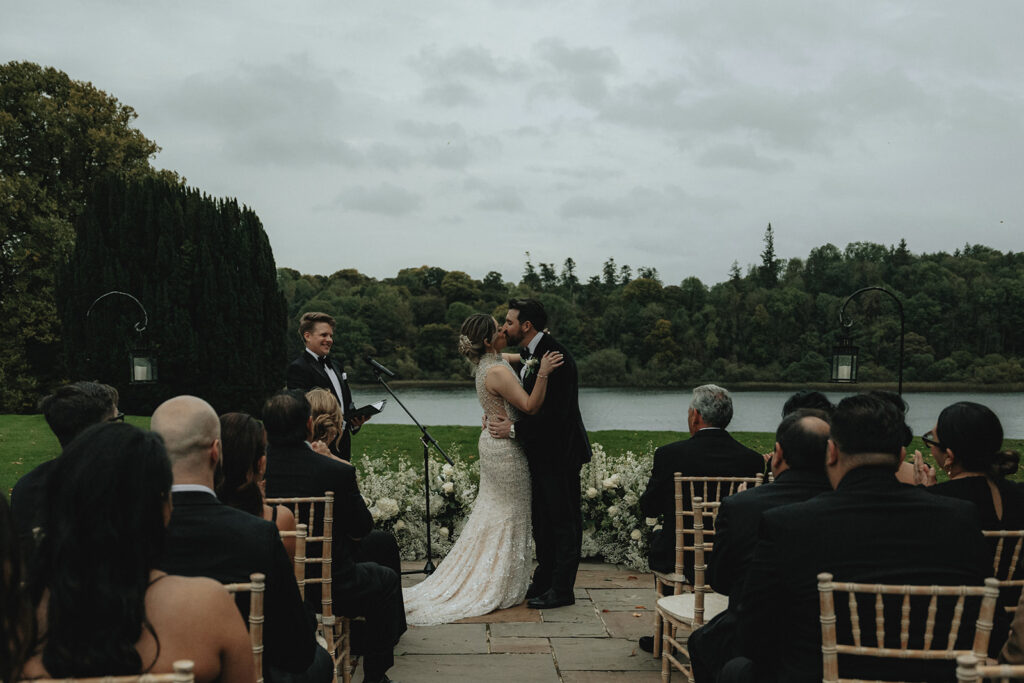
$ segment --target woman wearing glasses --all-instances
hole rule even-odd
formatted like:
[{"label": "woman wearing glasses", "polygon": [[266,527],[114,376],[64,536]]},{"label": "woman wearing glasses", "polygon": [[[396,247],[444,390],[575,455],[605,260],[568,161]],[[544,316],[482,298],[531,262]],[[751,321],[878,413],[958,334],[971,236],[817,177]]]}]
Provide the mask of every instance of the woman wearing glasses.
[{"label": "woman wearing glasses", "polygon": [[924,464],[920,451],[914,452],[916,479],[934,493],[971,501],[978,507],[983,529],[1024,529],[1024,491],[1017,485],[1006,480],[1005,476],[1017,471],[1020,455],[1014,452],[1002,451],[1003,429],[997,416],[986,406],[971,402],[959,402],[945,408],[940,414],[935,427],[922,437],[939,467],[948,474],[948,481],[936,483],[935,469]]}]

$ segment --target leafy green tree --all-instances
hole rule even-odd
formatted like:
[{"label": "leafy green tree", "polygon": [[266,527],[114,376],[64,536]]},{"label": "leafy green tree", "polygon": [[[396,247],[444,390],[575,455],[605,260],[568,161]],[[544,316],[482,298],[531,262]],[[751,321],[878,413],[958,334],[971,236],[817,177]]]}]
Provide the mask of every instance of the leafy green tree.
[{"label": "leafy green tree", "polygon": [[[149,161],[160,149],[131,125],[136,117],[134,110],[90,84],[72,80],[62,71],[27,62],[11,62],[0,66],[0,334],[5,341],[0,347],[0,410],[19,411],[32,408],[40,390],[60,380],[64,373],[59,363],[61,340],[55,288],[57,271],[72,253],[75,241],[73,221],[82,211],[85,199],[97,182],[109,176],[142,177],[156,174]],[[162,172],[169,180],[177,180],[173,173]]]}]

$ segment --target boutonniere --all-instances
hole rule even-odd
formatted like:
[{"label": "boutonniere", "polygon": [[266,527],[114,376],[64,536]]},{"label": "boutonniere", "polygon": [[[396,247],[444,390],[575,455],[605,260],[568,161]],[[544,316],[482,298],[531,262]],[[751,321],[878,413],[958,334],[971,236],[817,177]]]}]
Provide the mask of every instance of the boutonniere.
[{"label": "boutonniere", "polygon": [[522,361],[525,367],[525,371],[524,378],[536,372],[539,365],[539,361],[536,357],[532,357]]}]

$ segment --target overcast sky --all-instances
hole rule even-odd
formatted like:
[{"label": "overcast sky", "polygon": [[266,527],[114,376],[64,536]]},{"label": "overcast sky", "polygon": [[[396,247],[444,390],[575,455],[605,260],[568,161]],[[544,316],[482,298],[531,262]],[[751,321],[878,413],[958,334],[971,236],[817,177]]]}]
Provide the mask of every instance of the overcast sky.
[{"label": "overcast sky", "polygon": [[597,2],[577,0],[346,2],[4,0],[0,14],[0,61],[27,60],[56,67],[117,97],[138,111],[137,128],[163,148],[154,165],[176,171],[208,194],[234,197],[259,213],[280,266],[323,275],[348,267],[381,279],[424,263],[481,277],[492,269],[518,281],[528,250],[534,263],[575,260],[582,278],[595,274],[610,255],[620,264],[656,267],[667,285],[694,274],[709,284],[726,279],[731,263],[757,264],[765,226],[772,222],[779,257],[805,257],[813,246],[862,240],[892,245],[904,236],[915,253],[953,250],[969,242],[1020,252],[1024,219],[1024,2],[794,2],[787,0]]}]

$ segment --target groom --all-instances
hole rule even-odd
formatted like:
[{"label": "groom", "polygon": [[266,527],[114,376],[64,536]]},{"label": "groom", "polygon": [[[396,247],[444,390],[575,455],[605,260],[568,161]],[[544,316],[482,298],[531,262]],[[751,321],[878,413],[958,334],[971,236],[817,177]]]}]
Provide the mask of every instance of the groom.
[{"label": "groom", "polygon": [[527,594],[529,608],[546,609],[574,604],[573,588],[580,559],[582,532],[580,501],[580,472],[582,464],[591,460],[591,448],[578,406],[578,380],[576,364],[567,349],[541,330],[546,326],[547,316],[541,302],[531,299],[511,300],[502,330],[510,345],[523,345],[520,377],[527,392],[532,392],[536,378],[539,359],[549,350],[563,353],[564,364],[551,374],[544,403],[537,415],[522,415],[514,424],[504,419],[490,421],[489,430],[494,438],[514,438],[523,444],[531,474],[532,502],[532,523],[538,564]]}]

